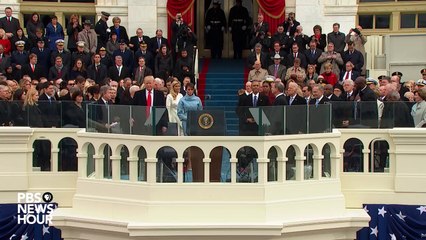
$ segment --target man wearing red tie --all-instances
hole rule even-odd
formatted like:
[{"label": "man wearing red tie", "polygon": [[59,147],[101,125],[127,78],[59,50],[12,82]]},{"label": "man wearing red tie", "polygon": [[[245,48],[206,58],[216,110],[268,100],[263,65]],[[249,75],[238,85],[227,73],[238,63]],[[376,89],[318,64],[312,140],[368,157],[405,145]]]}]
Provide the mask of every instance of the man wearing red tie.
[{"label": "man wearing red tie", "polygon": [[5,10],[5,14],[6,16],[2,18],[0,18],[0,28],[4,29],[6,33],[6,36],[9,38],[13,37],[14,33],[16,33],[17,29],[20,28],[20,23],[18,19],[13,17],[12,14],[12,8],[10,7],[6,7]]},{"label": "man wearing red tie", "polygon": [[[145,123],[152,113],[162,111],[162,109],[165,109],[165,101],[164,94],[160,91],[153,89],[154,85],[154,76],[146,76],[144,79],[144,85],[145,89],[136,92],[134,96],[134,105],[143,106],[147,107],[145,109],[141,108],[133,108],[135,120],[133,125],[135,133],[140,134],[145,134],[150,133],[149,129],[149,125],[146,129]],[[167,112],[164,112],[156,126],[156,135],[162,135],[166,133],[168,124],[168,116]],[[143,110],[145,114],[141,113]],[[155,109],[151,108],[155,106]],[[157,117],[157,115],[151,117]]]},{"label": "man wearing red tie", "polygon": [[43,66],[39,64],[37,64],[38,58],[36,54],[35,53],[31,53],[29,57],[29,64],[24,65],[22,69],[22,75],[27,75],[31,77],[31,79],[39,79],[42,77],[47,77],[45,73],[45,70]]},{"label": "man wearing red tie", "polygon": [[345,65],[345,71],[343,71],[341,72],[339,82],[342,84],[343,81],[347,79],[355,80],[359,75],[359,72],[354,70],[354,64],[353,66],[352,62],[348,61]]}]

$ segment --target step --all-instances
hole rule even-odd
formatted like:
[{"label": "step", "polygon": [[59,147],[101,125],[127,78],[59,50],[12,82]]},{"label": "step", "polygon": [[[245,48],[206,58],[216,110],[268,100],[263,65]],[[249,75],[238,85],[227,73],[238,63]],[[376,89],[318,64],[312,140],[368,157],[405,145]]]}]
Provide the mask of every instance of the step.
[{"label": "step", "polygon": [[237,96],[237,91],[239,90],[231,89],[215,89],[214,91],[208,92],[209,91],[205,90],[205,95],[208,94],[216,96],[221,95]]}]

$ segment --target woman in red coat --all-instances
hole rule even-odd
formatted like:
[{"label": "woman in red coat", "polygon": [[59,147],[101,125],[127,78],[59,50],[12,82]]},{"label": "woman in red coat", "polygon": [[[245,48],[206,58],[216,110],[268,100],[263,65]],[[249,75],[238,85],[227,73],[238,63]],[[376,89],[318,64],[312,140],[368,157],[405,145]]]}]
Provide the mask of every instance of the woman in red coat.
[{"label": "woman in red coat", "polygon": [[4,50],[4,54],[6,55],[10,55],[11,51],[11,44],[8,38],[7,37],[5,32],[4,29],[0,28],[0,44],[3,46]]}]

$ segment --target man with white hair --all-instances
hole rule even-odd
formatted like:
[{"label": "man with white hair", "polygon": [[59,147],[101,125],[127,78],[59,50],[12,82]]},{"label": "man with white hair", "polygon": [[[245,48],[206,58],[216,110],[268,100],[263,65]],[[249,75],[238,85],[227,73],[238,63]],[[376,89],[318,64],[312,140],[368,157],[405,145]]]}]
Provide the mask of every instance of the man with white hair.
[{"label": "man with white hair", "polygon": [[160,78],[155,78],[154,81],[154,89],[156,90],[160,90],[163,86],[164,88],[164,80]]},{"label": "man with white hair", "polygon": [[266,77],[268,74],[267,70],[263,69],[261,66],[261,62],[259,61],[255,61],[254,66],[253,64],[253,69],[249,72],[248,77],[248,81],[256,80],[260,80],[262,81],[266,79]]}]

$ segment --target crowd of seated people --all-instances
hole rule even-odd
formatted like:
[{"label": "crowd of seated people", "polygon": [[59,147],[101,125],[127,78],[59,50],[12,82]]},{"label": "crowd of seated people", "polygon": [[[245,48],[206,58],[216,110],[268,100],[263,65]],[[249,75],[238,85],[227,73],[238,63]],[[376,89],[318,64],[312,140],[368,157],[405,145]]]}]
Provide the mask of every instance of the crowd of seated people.
[{"label": "crowd of seated people", "polygon": [[[178,36],[172,35],[172,46],[162,35],[162,30],[158,29],[155,36],[151,38],[145,35],[142,28],[137,28],[135,36],[129,37],[118,16],[113,18],[113,26],[109,27],[105,24],[110,14],[103,12],[93,31],[93,24],[86,20],[81,27],[77,16],[73,16],[67,27],[68,40],[66,48],[63,29],[56,17],[52,16],[52,22],[45,26],[40,22],[38,13],[34,13],[27,25],[27,38],[20,27],[19,20],[12,16],[12,8],[5,8],[5,17],[0,18],[0,72],[1,126],[63,127],[85,127],[87,123],[84,119],[86,109],[83,105],[87,101],[101,105],[133,105],[168,108],[167,121],[159,124],[158,134],[165,134],[169,122],[177,123],[177,133],[185,136],[184,115],[178,113],[179,102],[192,86],[194,70],[192,55],[196,39],[186,25],[178,19],[171,25]],[[277,31],[272,37],[267,31],[261,41],[253,41],[253,50],[247,60],[250,71],[249,76],[250,80],[239,99],[239,106],[245,107],[277,105],[316,105],[330,102],[373,102],[375,107],[363,107],[355,114],[358,106],[350,108],[337,104],[333,108],[335,127],[346,127],[360,125],[369,127],[422,126],[425,120],[423,87],[426,82],[426,70],[421,71],[423,78],[417,81],[408,81],[401,83],[402,73],[396,72],[390,76],[382,76],[379,80],[366,78],[363,45],[366,40],[361,27],[354,28],[346,35],[339,31],[340,25],[335,22],[332,33],[325,35],[319,25],[314,26],[311,38],[304,34],[302,26],[295,19],[294,13],[290,13],[285,22],[277,27]],[[111,130],[114,120],[97,125],[100,131]],[[245,115],[240,118],[245,123],[253,124],[252,117]],[[69,104],[56,105],[51,102],[69,101]],[[263,22],[257,30],[262,31],[268,26]],[[396,120],[394,113],[396,108],[401,112]],[[191,98],[199,109],[199,100]],[[405,100],[404,104],[386,104]],[[393,114],[393,122],[381,120],[390,118]],[[250,92],[252,82],[256,91]],[[360,115],[367,122],[359,122]]]}]

